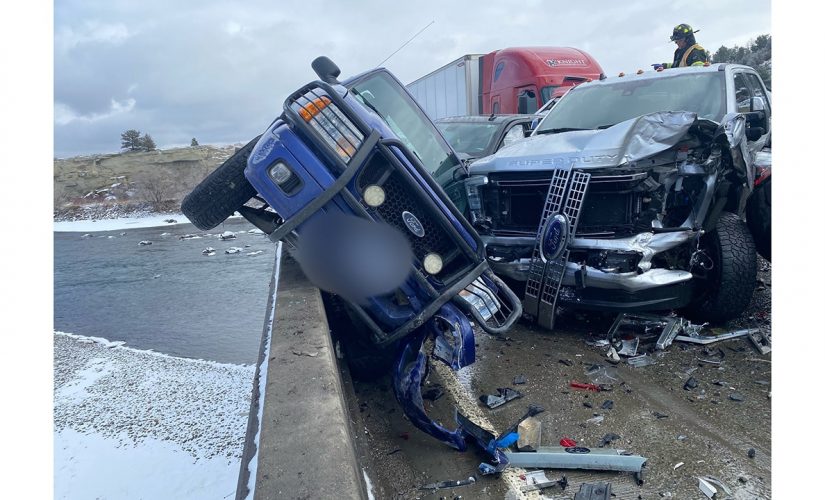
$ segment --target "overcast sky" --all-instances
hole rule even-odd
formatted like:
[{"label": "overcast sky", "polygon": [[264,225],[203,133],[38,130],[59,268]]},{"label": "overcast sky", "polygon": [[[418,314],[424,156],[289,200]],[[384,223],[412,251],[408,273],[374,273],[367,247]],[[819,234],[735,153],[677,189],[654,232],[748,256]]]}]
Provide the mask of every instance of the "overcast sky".
[{"label": "overcast sky", "polygon": [[650,63],[670,61],[675,47],[668,39],[674,25],[685,22],[700,30],[696,40],[712,53],[722,46],[743,45],[758,35],[771,32],[770,0],[672,0],[665,4],[639,0],[559,2],[535,0],[481,2],[477,0],[398,2],[372,0],[348,1],[247,0],[240,2],[197,0],[89,1],[63,0],[54,3],[54,148],[56,157],[119,151],[121,132],[131,128],[150,134],[160,148],[188,145],[194,136],[202,144],[244,143],[262,131],[280,112],[283,101],[290,92],[316,78],[309,65],[314,57],[326,54],[340,66],[343,78],[375,67],[431,22],[435,22],[383,64],[405,84],[465,54],[518,46],[570,46],[586,50],[599,62],[608,75],[649,67]]}]

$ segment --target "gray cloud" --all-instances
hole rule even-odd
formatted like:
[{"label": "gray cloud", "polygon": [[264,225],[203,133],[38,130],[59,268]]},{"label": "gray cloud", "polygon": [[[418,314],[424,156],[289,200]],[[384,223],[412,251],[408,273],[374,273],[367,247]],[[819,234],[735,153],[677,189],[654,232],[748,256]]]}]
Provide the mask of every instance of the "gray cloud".
[{"label": "gray cloud", "polygon": [[228,2],[113,1],[98,5],[77,0],[55,2],[54,47],[55,155],[59,157],[119,150],[121,132],[131,127],[151,134],[159,147],[188,144],[193,136],[203,144],[245,142],[262,131],[280,111],[287,94],[316,77],[308,64],[318,55],[327,55],[339,64],[345,77],[373,68],[432,20],[436,22],[384,64],[404,82],[409,82],[466,53],[483,53],[509,46],[561,45],[581,48],[596,58],[608,74],[649,68],[651,63],[670,60],[674,47],[667,39],[673,26],[684,21],[701,30],[697,40],[712,52],[722,45],[742,44],[757,35],[770,32],[770,0],[720,2],[705,0],[676,0],[659,7],[643,1],[595,1],[566,4],[537,0],[517,2],[423,1],[412,4],[366,0],[355,2],[322,1],[310,3],[291,0]]}]

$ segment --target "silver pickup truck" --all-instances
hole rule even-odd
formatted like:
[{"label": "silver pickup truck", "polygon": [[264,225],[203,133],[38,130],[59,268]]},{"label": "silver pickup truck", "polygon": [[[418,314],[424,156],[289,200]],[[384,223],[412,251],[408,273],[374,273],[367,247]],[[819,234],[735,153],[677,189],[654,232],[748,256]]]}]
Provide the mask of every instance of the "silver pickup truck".
[{"label": "silver pickup truck", "polygon": [[[756,71],[746,65],[718,64],[607,78],[582,84],[569,91],[537,126],[532,136],[472,163],[466,183],[469,217],[485,244],[494,272],[525,283],[524,312],[552,329],[557,305],[611,311],[678,310],[694,320],[722,322],[737,316],[747,307],[754,289],[757,265],[755,240],[742,218],[758,180],[756,155],[765,156],[771,133],[771,96]],[[769,220],[767,224],[768,252],[770,247]]]}]

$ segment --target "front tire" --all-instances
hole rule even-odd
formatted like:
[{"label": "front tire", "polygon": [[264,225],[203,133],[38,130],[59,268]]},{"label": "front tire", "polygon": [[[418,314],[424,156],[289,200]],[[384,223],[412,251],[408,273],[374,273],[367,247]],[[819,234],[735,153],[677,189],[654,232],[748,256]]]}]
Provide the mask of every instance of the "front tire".
[{"label": "front tire", "polygon": [[261,136],[259,135],[234,154],[210,174],[185,197],[181,204],[181,210],[192,223],[201,230],[208,230],[217,226],[229,217],[255,195],[256,191],[243,174],[249,155]]},{"label": "front tire", "polygon": [[703,278],[695,277],[697,284],[696,297],[685,313],[690,319],[702,322],[721,323],[739,317],[749,304],[756,286],[757,266],[756,250],[753,239],[745,223],[737,215],[725,212],[721,215],[716,228],[705,236],[707,243],[706,251],[714,265]]},{"label": "front tire", "polygon": [[765,182],[756,187],[749,199],[746,208],[747,223],[755,242],[756,248],[760,255],[770,262],[771,258],[771,181],[770,176]]}]

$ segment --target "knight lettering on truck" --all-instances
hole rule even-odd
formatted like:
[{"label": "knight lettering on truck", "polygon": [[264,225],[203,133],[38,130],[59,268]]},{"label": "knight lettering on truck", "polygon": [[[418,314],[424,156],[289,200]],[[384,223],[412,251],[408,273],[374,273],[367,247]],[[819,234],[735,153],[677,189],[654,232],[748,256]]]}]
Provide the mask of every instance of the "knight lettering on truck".
[{"label": "knight lettering on truck", "polygon": [[534,113],[555,95],[582,82],[604,78],[603,70],[596,60],[584,51],[568,47],[517,47],[497,50],[486,54],[467,54],[407,85],[410,92],[433,120],[449,116],[491,114]]}]

